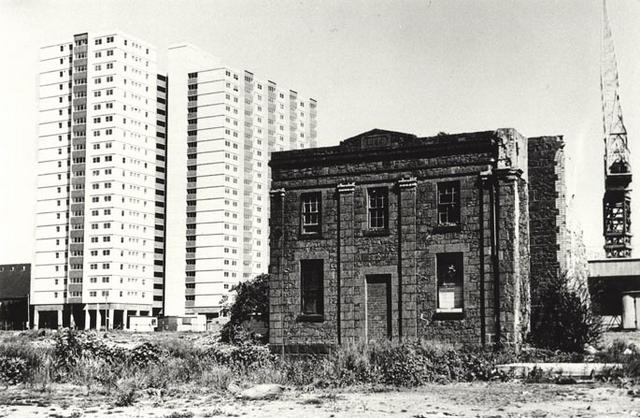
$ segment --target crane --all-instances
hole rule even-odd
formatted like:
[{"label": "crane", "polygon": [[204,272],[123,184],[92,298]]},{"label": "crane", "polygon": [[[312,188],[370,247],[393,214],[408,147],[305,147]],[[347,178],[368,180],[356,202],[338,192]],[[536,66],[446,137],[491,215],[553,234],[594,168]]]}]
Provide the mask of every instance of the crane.
[{"label": "crane", "polygon": [[601,69],[600,78],[605,151],[604,158],[605,190],[603,200],[603,235],[605,240],[604,249],[607,258],[631,258],[631,243],[630,194],[631,190],[629,186],[632,180],[627,134],[623,119],[619,93],[619,82],[617,62],[611,28],[607,12],[607,2],[603,0],[602,40],[601,49]]}]

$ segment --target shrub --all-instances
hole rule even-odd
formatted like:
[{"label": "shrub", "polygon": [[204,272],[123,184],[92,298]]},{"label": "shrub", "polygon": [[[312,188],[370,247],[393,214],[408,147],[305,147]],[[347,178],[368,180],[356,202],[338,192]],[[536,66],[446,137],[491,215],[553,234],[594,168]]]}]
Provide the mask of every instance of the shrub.
[{"label": "shrub", "polygon": [[379,383],[397,386],[417,386],[425,380],[427,367],[428,358],[420,353],[410,344],[401,345],[389,344],[371,344],[369,350],[369,361],[371,365],[370,372],[372,383]]},{"label": "shrub", "polygon": [[53,366],[56,373],[55,378],[57,380],[63,380],[67,375],[71,373],[79,360],[83,349],[81,343],[77,337],[77,334],[74,330],[66,328],[68,329],[63,329],[54,335]]},{"label": "shrub", "polygon": [[146,342],[128,351],[127,354],[127,359],[132,366],[142,368],[147,366],[160,360],[160,351],[158,347],[149,342]]},{"label": "shrub", "polygon": [[114,406],[119,407],[123,407],[130,406],[134,404],[137,397],[136,389],[132,388],[125,388],[127,389],[119,390],[117,394],[114,402]]},{"label": "shrub", "polygon": [[240,369],[255,368],[269,365],[277,358],[271,354],[267,346],[245,343],[245,344],[234,346],[214,346],[208,349],[204,354],[218,364],[228,366],[235,369]]},{"label": "shrub", "polygon": [[376,343],[347,345],[336,349],[328,357],[288,360],[282,364],[287,382],[297,385],[312,385],[316,387],[349,386],[362,384],[369,385],[388,385],[406,387],[412,387],[431,382],[506,380],[510,377],[496,369],[497,364],[511,361],[514,357],[508,353],[463,348],[459,349],[452,346],[437,346],[416,342],[405,343],[380,342]]},{"label": "shrub", "polygon": [[0,381],[7,385],[13,385],[24,382],[28,379],[29,373],[30,371],[26,360],[18,357],[10,357],[0,356]]},{"label": "shrub", "polygon": [[[236,298],[230,308],[230,319],[224,326],[221,332],[221,337],[224,342],[230,342],[234,343],[239,342],[240,337],[244,337],[242,331],[246,323],[251,322],[251,320],[261,321],[268,324],[269,312],[269,277],[266,273],[258,276],[253,279],[237,284],[233,289],[236,293]],[[249,335],[250,339],[262,342],[268,341],[268,329],[266,335]]]},{"label": "shrub", "polygon": [[32,345],[19,342],[12,342],[14,343],[0,345],[0,381],[6,384],[28,383],[33,381],[38,371],[42,366],[46,360],[49,354],[49,350],[45,348],[36,348]]},{"label": "shrub", "polygon": [[602,334],[601,321],[598,315],[593,313],[587,299],[583,298],[576,292],[571,290],[567,287],[565,277],[561,277],[556,280],[548,281],[539,292],[540,304],[532,309],[532,328],[529,338],[530,343],[536,347],[567,352],[581,352],[585,344],[597,344]]}]

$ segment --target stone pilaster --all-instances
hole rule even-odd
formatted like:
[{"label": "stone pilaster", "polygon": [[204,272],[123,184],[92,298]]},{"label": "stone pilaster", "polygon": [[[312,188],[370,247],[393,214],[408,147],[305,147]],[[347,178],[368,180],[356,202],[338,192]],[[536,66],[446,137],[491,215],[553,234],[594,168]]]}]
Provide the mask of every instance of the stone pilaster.
[{"label": "stone pilaster", "polygon": [[354,228],[355,224],[354,199],[355,183],[337,185],[338,199],[338,236],[339,242],[338,251],[339,275],[338,286],[339,294],[338,298],[340,305],[338,316],[340,342],[354,342],[361,338],[365,335],[359,335],[355,323],[357,314],[354,299],[356,288],[359,284],[355,282],[355,249]]},{"label": "stone pilaster", "polygon": [[522,222],[520,200],[523,195],[520,191],[519,187],[526,187],[526,183],[520,182],[522,171],[513,169],[498,170],[497,176],[498,192],[498,245],[500,281],[498,290],[499,294],[498,299],[501,342],[510,344],[520,342],[523,323],[521,306],[522,300],[523,286],[528,286],[528,268],[521,268],[523,263],[528,263],[529,261],[525,254],[521,254],[521,240],[525,237],[528,241],[528,222]]},{"label": "stone pilaster", "polygon": [[270,294],[269,303],[269,340],[271,344],[283,344],[283,325],[282,316],[284,311],[285,297],[282,287],[284,283],[284,273],[282,269],[284,250],[284,234],[285,230],[284,217],[284,200],[286,194],[284,188],[270,191],[270,250],[271,258],[269,268],[270,279],[269,280],[269,290]]},{"label": "stone pilaster", "polygon": [[399,209],[398,219],[399,245],[398,288],[399,335],[401,340],[417,339],[417,285],[416,262],[416,241],[417,237],[416,220],[416,197],[417,181],[415,177],[398,180],[398,195]]}]

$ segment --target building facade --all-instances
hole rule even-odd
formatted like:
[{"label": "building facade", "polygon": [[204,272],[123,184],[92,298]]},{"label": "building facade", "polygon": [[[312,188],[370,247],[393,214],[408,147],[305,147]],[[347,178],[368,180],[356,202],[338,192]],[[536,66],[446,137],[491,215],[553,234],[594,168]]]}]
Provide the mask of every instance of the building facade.
[{"label": "building facade", "polygon": [[156,110],[164,95],[156,93],[166,86],[166,80],[157,76],[155,48],[145,42],[119,32],[77,34],[61,42],[52,43],[40,49],[38,156],[35,252],[31,294],[35,326],[126,327],[128,315],[148,315],[161,312],[162,302],[158,286],[162,286],[163,266],[159,261],[162,251],[164,204],[163,175],[165,138],[159,138],[156,129],[164,119]]},{"label": "building facade", "polygon": [[269,255],[268,234],[270,173],[268,163],[271,152],[316,146],[316,102],[272,81],[257,78],[250,71],[233,69],[218,59],[189,44],[169,47],[168,66],[170,100],[168,106],[169,134],[167,171],[166,268],[167,315],[204,314],[211,318],[217,317],[229,299],[231,288],[240,281],[267,272]]},{"label": "building facade", "polygon": [[492,131],[421,138],[405,133],[374,130],[341,142],[339,146],[276,153],[272,154],[270,301],[270,343],[275,349],[289,351],[321,349],[333,345],[378,339],[409,340],[420,338],[484,345],[494,343],[519,345],[528,329],[530,310],[528,152],[527,139],[511,128]]}]

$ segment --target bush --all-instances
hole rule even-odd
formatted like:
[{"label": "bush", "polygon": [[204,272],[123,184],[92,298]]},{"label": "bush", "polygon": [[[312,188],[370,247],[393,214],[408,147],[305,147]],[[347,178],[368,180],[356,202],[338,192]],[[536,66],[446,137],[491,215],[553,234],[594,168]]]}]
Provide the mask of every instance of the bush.
[{"label": "bush", "polygon": [[137,394],[134,388],[127,388],[126,389],[120,390],[117,394],[114,402],[114,406],[119,407],[123,407],[130,406],[134,404],[137,397]]},{"label": "bush", "polygon": [[513,361],[512,354],[466,348],[458,349],[451,346],[435,346],[418,342],[402,343],[380,342],[378,343],[347,345],[336,349],[327,357],[292,360],[285,361],[282,365],[288,383],[302,386],[311,385],[318,387],[340,387],[364,384],[369,385],[385,385],[405,387],[413,387],[432,382],[505,380],[510,377],[496,369],[497,364]]},{"label": "bush", "polygon": [[230,343],[236,343],[246,341],[268,342],[268,329],[265,335],[256,335],[254,332],[247,336],[243,331],[247,323],[249,323],[253,320],[264,323],[268,325],[269,315],[269,277],[266,273],[253,279],[237,284],[233,289],[237,294],[235,300],[230,308],[230,320],[224,326],[221,332],[222,341]]},{"label": "bush", "polygon": [[71,373],[79,360],[83,349],[81,343],[77,337],[77,333],[71,329],[63,329],[54,335],[53,364],[53,366],[56,373],[55,378],[57,380],[63,380],[67,375]]},{"label": "bush", "polygon": [[160,359],[160,351],[158,347],[149,342],[146,342],[130,350],[126,355],[128,362],[135,367],[143,368],[149,366],[150,364],[157,363]]},{"label": "bush", "polygon": [[13,385],[24,382],[28,379],[29,373],[29,369],[27,361],[25,359],[16,357],[10,357],[0,356],[0,381],[6,385]]},{"label": "bush", "polygon": [[245,344],[234,346],[214,346],[208,349],[204,354],[218,364],[230,367],[237,370],[251,368],[264,367],[273,363],[277,358],[269,352],[269,348],[265,346],[245,343]]},{"label": "bush", "polygon": [[601,321],[600,317],[592,312],[589,302],[575,292],[568,289],[565,278],[561,277],[556,280],[549,281],[539,293],[540,304],[532,310],[532,328],[529,338],[530,343],[536,347],[567,352],[582,352],[585,344],[597,344],[602,334]]},{"label": "bush", "polygon": [[10,385],[32,382],[38,371],[43,365],[49,355],[49,350],[45,348],[36,348],[29,344],[25,344],[17,342],[0,345],[0,382]]}]

